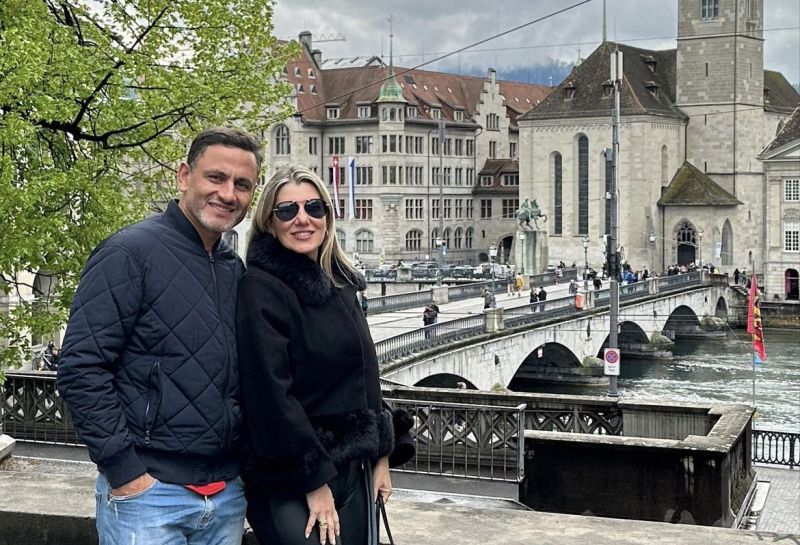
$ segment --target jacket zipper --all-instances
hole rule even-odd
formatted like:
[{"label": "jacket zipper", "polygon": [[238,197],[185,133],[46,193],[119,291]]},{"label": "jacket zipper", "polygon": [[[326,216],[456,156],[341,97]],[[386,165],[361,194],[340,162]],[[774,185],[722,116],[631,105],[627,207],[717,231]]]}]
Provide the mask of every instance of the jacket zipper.
[{"label": "jacket zipper", "polygon": [[154,391],[160,399],[160,387],[158,379],[160,364],[157,360],[151,369],[150,378],[150,388],[148,392],[148,397],[145,414],[145,425],[144,444],[149,445],[151,441],[150,436],[155,421],[155,417],[157,413],[157,403],[153,410],[152,418],[150,415],[152,403],[153,405]]},{"label": "jacket zipper", "polygon": [[230,421],[229,408],[226,404],[225,394],[227,393],[229,380],[230,366],[230,355],[228,338],[223,319],[222,311],[219,305],[218,286],[218,281],[215,268],[216,261],[211,250],[207,250],[213,282],[213,295],[215,307],[217,312],[221,327],[225,344],[225,349],[226,359],[224,369],[223,400],[223,405],[225,410],[224,429],[221,447],[225,448],[229,441],[230,427]]}]

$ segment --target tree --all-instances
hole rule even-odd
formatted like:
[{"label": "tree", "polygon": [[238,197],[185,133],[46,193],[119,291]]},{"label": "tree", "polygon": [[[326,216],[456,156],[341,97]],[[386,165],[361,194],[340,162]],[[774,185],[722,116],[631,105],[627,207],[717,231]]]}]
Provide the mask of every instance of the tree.
[{"label": "tree", "polygon": [[[291,113],[290,86],[279,79],[284,66],[298,51],[296,44],[279,42],[271,35],[272,2],[259,0],[1,0],[0,5],[0,272],[4,294],[20,301],[7,312],[0,312],[0,339],[5,339],[0,366],[17,363],[29,356],[28,334],[42,335],[56,330],[65,320],[79,275],[88,255],[99,242],[125,224],[141,219],[153,205],[175,195],[174,171],[192,136],[205,127],[233,123],[257,133]],[[39,272],[38,283],[31,301],[32,279]]]}]

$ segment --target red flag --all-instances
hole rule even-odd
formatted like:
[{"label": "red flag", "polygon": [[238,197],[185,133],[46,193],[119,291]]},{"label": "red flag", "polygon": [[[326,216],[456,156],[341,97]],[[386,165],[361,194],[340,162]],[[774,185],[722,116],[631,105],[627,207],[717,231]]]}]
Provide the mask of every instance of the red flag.
[{"label": "red flag", "polygon": [[333,201],[334,210],[336,219],[341,217],[339,206],[339,186],[341,182],[340,177],[339,160],[338,156],[332,156],[333,173],[332,180],[334,197]]},{"label": "red flag", "polygon": [[760,309],[760,299],[755,271],[753,272],[748,299],[748,307],[747,330],[752,336],[755,362],[760,363],[766,362],[766,352],[764,340]]}]

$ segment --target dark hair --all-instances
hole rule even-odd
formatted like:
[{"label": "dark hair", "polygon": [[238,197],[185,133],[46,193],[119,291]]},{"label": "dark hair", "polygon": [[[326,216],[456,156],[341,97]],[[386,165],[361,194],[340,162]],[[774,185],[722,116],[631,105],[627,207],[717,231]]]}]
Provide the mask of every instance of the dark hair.
[{"label": "dark hair", "polygon": [[239,129],[227,127],[215,127],[203,131],[194,138],[190,147],[187,158],[187,162],[190,168],[194,168],[198,160],[207,148],[213,145],[220,145],[238,148],[253,153],[255,156],[257,164],[257,172],[260,171],[263,160],[262,148],[261,142],[257,137],[245,131]]}]

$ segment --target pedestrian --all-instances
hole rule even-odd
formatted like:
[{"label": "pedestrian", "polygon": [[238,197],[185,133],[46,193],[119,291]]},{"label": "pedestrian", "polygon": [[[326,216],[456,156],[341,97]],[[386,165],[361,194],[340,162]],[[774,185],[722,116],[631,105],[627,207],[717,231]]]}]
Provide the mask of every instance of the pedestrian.
[{"label": "pedestrian", "polygon": [[517,297],[521,297],[521,293],[523,288],[524,288],[524,278],[521,274],[517,274],[514,280],[515,280],[515,287],[517,295]]},{"label": "pedestrian", "polygon": [[741,274],[738,268],[738,266],[734,271],[734,284],[737,285],[739,284],[740,274]]},{"label": "pedestrian", "polygon": [[88,259],[72,303],[58,373],[58,391],[68,406],[75,428],[99,470],[96,488],[96,523],[100,545],[123,543],[224,544],[241,543],[245,511],[244,485],[239,477],[238,442],[240,423],[235,322],[237,283],[244,269],[240,259],[220,237],[244,219],[252,199],[262,160],[260,141],[253,136],[235,129],[220,128],[203,131],[193,140],[186,159],[176,171],[180,200],[171,201],[164,212],[122,229],[101,243]]},{"label": "pedestrian", "polygon": [[515,286],[515,279],[513,275],[509,274],[507,277],[506,281],[507,289],[507,294],[508,296],[512,296],[514,292]]},{"label": "pedestrian", "polygon": [[490,308],[494,307],[494,299],[495,301],[494,295],[488,288],[484,288],[482,292],[482,296],[484,300],[484,307],[483,305],[484,310]]},{"label": "pedestrian", "polygon": [[540,286],[537,296],[539,302],[543,302],[546,301],[547,293],[544,287],[545,286]]},{"label": "pedestrian", "polygon": [[578,285],[575,279],[571,279],[568,288],[568,292],[570,295],[574,295],[578,293]]},{"label": "pedestrian", "polygon": [[563,274],[562,266],[560,264],[559,266],[555,272],[555,284],[559,284]]},{"label": "pedestrian", "polygon": [[263,189],[255,211],[247,253],[247,270],[239,285],[239,303],[237,316],[242,403],[247,517],[259,543],[277,545],[342,542],[346,544],[366,543],[369,528],[374,524],[374,506],[378,495],[387,501],[393,490],[389,470],[395,441],[392,414],[383,410],[378,364],[369,328],[356,303],[356,292],[367,285],[362,275],[354,269],[337,240],[333,205],[325,183],[310,169],[286,166],[276,172]]},{"label": "pedestrian", "polygon": [[360,304],[363,314],[365,317],[368,315],[368,311],[369,303],[368,298],[366,294],[366,290],[361,290],[360,293]]},{"label": "pedestrian", "polygon": [[593,285],[595,290],[599,290],[602,289],[602,280],[599,276],[595,276],[594,280],[593,281]]}]

